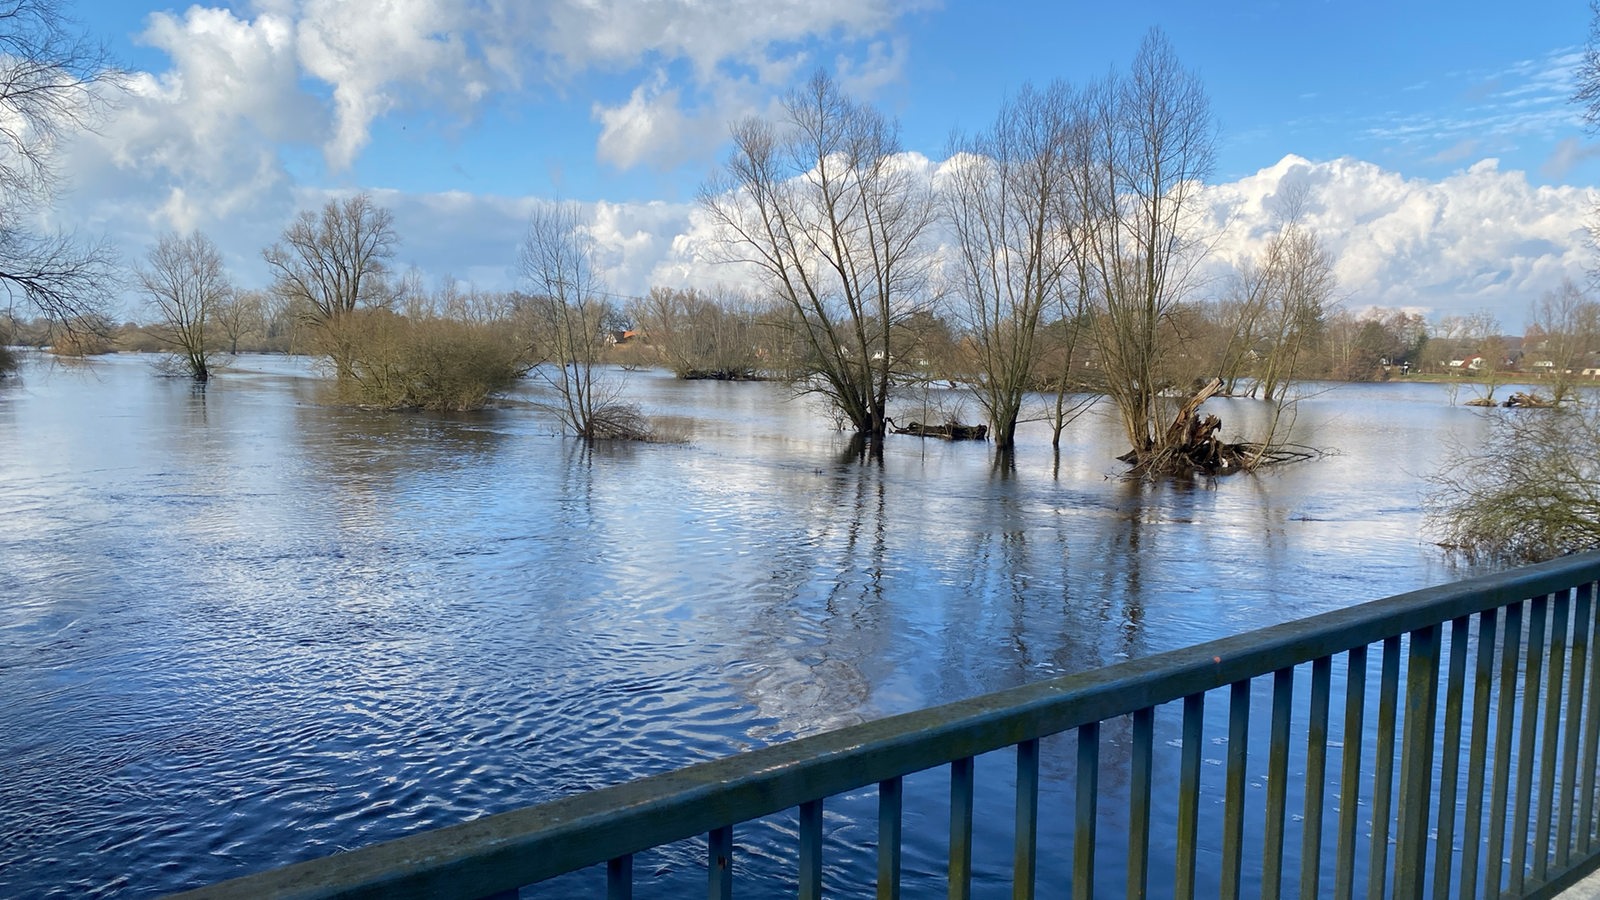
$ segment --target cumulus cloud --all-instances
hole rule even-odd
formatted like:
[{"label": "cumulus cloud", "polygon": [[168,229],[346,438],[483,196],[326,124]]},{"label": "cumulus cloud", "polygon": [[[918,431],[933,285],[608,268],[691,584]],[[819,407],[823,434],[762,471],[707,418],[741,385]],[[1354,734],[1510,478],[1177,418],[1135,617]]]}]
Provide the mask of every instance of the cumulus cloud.
[{"label": "cumulus cloud", "polygon": [[[1205,263],[1200,292],[1221,292],[1234,265],[1260,254],[1281,221],[1283,196],[1304,190],[1304,223],[1317,232],[1334,257],[1340,299],[1353,310],[1380,307],[1419,311],[1434,317],[1492,309],[1509,328],[1523,322],[1534,300],[1569,278],[1582,282],[1593,258],[1584,223],[1596,204],[1591,191],[1568,187],[1533,187],[1523,172],[1502,170],[1494,160],[1485,160],[1440,180],[1408,178],[1370,163],[1348,158],[1316,162],[1290,154],[1275,165],[1235,181],[1209,186],[1203,194],[1212,252]],[[715,263],[714,227],[701,213],[690,211],[687,231],[672,237],[671,250],[653,270],[657,281],[675,284],[749,280],[749,275]],[[973,164],[959,157],[937,164],[917,154],[904,154],[904,166],[935,184],[949,166]]]},{"label": "cumulus cloud", "polygon": [[898,76],[905,48],[883,37],[893,23],[915,6],[888,0],[670,0],[647,4],[571,0],[385,0],[361,5],[335,0],[256,0],[249,12],[195,5],[183,13],[152,12],[139,39],[171,60],[166,71],[133,73],[130,92],[102,133],[73,147],[70,163],[80,188],[109,204],[144,205],[147,224],[186,229],[269,208],[281,220],[295,178],[319,177],[307,154],[320,152],[325,173],[337,179],[362,156],[376,123],[388,115],[419,113],[465,126],[490,100],[567,91],[579,76],[595,96],[596,158],[618,168],[671,168],[702,157],[726,135],[726,121],[761,110],[814,64],[817,50],[828,48],[853,81],[867,87]]},{"label": "cumulus cloud", "polygon": [[73,189],[57,212],[64,220],[103,226],[112,236],[141,249],[160,230],[186,231],[226,221],[248,230],[251,218],[288,201],[289,175],[277,149],[281,143],[315,142],[325,120],[317,103],[300,90],[291,21],[268,13],[246,21],[225,10],[192,7],[183,15],[152,13],[140,40],[167,53],[173,64],[165,73],[133,73],[125,93],[114,99],[114,114],[98,130],[64,147],[64,164],[72,174]]},{"label": "cumulus cloud", "polygon": [[1590,191],[1569,187],[1532,186],[1523,172],[1502,170],[1492,158],[1438,180],[1408,179],[1372,164],[1348,158],[1315,163],[1293,155],[1250,176],[1209,190],[1216,221],[1225,222],[1216,250],[1216,262],[1232,262],[1260,252],[1274,227],[1272,199],[1291,184],[1304,184],[1309,191],[1306,224],[1315,229],[1334,256],[1341,292],[1351,307],[1420,308],[1440,316],[1492,308],[1508,326],[1523,320],[1533,301],[1568,277],[1582,281],[1592,259],[1584,223],[1595,205]]},{"label": "cumulus cloud", "polygon": [[668,86],[665,77],[658,77],[650,83],[635,88],[627,102],[615,107],[597,103],[592,106],[593,117],[603,126],[596,146],[599,160],[624,169],[646,164],[659,169],[670,169],[694,159],[702,159],[718,145],[726,134],[726,123],[748,112],[741,103],[715,104],[710,112],[691,113],[683,108],[679,89]]},{"label": "cumulus cloud", "polygon": [[[368,143],[373,121],[421,98],[468,116],[487,97],[521,88],[531,79],[558,93],[571,79],[593,71],[646,71],[627,97],[596,102],[593,116],[602,125],[597,150],[602,159],[622,167],[683,158],[704,150],[707,121],[723,122],[754,107],[754,100],[729,85],[758,85],[770,91],[783,89],[812,57],[807,44],[818,39],[840,48],[839,61],[862,87],[899,77],[905,46],[882,39],[892,23],[918,5],[882,0],[671,0],[645,4],[567,0],[521,3],[510,0],[387,0],[369,5],[335,0],[276,0],[265,7],[294,17],[299,59],[306,73],[329,85],[336,124],[323,149],[332,169],[348,166]],[[685,73],[669,86],[661,76],[668,66]]]}]

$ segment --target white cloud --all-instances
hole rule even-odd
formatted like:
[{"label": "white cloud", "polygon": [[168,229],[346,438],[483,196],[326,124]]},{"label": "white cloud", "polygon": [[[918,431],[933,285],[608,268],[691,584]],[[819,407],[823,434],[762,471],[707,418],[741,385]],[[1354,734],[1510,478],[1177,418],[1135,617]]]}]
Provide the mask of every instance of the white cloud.
[{"label": "white cloud", "polygon": [[490,91],[491,65],[473,49],[473,36],[493,33],[479,5],[425,0],[381,0],[369,3],[350,3],[343,0],[306,0],[300,11],[297,27],[299,58],[306,72],[332,86],[337,127],[325,150],[331,169],[346,168],[367,144],[372,121],[420,96],[467,112]]},{"label": "white cloud", "polygon": [[[1583,227],[1596,199],[1588,191],[1567,187],[1534,187],[1521,172],[1502,170],[1490,159],[1440,180],[1410,179],[1353,158],[1314,162],[1293,155],[1250,176],[1206,189],[1220,233],[1208,264],[1215,275],[1247,255],[1261,252],[1275,225],[1277,197],[1289,185],[1306,185],[1306,220],[1334,254],[1341,296],[1350,308],[1404,308],[1437,316],[1492,309],[1509,328],[1521,324],[1532,301],[1568,277],[1582,281],[1593,257]],[[614,293],[639,296],[657,284],[677,287],[754,286],[754,274],[718,261],[712,222],[695,203],[601,202],[583,205],[602,272]],[[515,287],[515,250],[537,198],[487,197],[456,193],[419,196],[385,195],[378,198],[395,209],[403,240],[402,262],[416,262],[436,277],[449,273],[491,289]],[[905,168],[932,182],[952,161],[936,162],[910,152],[901,160]]]},{"label": "white cloud", "polygon": [[627,102],[618,106],[592,105],[593,116],[602,126],[596,149],[601,160],[622,169],[647,164],[659,169],[671,169],[692,159],[703,158],[719,144],[726,132],[726,122],[739,114],[731,111],[707,114],[691,115],[682,108],[679,90],[668,86],[664,76],[659,76],[651,82],[636,87]]},{"label": "white cloud", "polygon": [[559,93],[581,74],[611,71],[645,73],[624,98],[599,94],[591,109],[598,126],[596,156],[613,166],[670,168],[704,156],[724,138],[728,121],[763,108],[809,65],[811,43],[838,49],[841,65],[865,86],[897,76],[905,48],[881,36],[910,7],[887,0],[709,0],[674,0],[645,4],[583,0],[389,0],[360,4],[334,0],[257,0],[250,14],[207,6],[151,14],[141,40],[172,60],[167,71],[134,74],[131,93],[103,130],[105,141],[83,141],[73,161],[81,186],[128,200],[139,194],[157,223],[182,229],[220,220],[276,193],[281,204],[291,168],[304,172],[303,150],[320,149],[328,172],[336,178],[361,156],[379,119],[395,113],[443,113],[466,125],[489,99],[514,96],[532,82]]},{"label": "white cloud", "polygon": [[137,257],[160,231],[202,228],[223,223],[247,232],[263,213],[277,212],[288,199],[290,178],[276,148],[282,142],[315,142],[326,121],[317,103],[301,91],[290,21],[272,14],[245,21],[225,10],[191,7],[181,18],[167,13],[151,14],[141,40],[169,54],[173,66],[162,74],[135,73],[97,133],[84,135],[64,148],[63,160],[73,186],[55,211],[62,221],[103,228]]},{"label": "white cloud", "polygon": [[730,62],[756,67],[791,55],[795,44],[826,35],[853,41],[882,33],[899,17],[927,4],[896,2],[892,0],[661,0],[649,3],[571,1],[544,4],[549,28],[543,44],[572,72],[605,65],[631,66],[641,58],[684,60],[693,65],[699,82],[709,83],[719,76],[719,69]]},{"label": "white cloud", "polygon": [[1362,161],[1347,158],[1317,163],[1290,155],[1271,168],[1210,190],[1220,220],[1229,221],[1218,246],[1217,261],[1230,261],[1260,251],[1271,230],[1271,199],[1282,187],[1298,182],[1310,188],[1308,220],[1334,255],[1341,292],[1353,308],[1371,306],[1424,308],[1441,315],[1491,308],[1509,328],[1524,319],[1532,302],[1567,276],[1581,282],[1593,260],[1584,225],[1596,202],[1590,191],[1569,187],[1533,187],[1521,171],[1502,171],[1495,160],[1485,160],[1440,180],[1409,179]]}]

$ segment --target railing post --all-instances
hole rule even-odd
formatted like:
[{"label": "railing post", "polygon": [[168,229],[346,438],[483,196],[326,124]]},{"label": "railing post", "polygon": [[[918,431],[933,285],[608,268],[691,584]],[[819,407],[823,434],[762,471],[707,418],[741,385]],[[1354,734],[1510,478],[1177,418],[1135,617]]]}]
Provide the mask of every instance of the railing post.
[{"label": "railing post", "polygon": [[1433,895],[1441,900],[1448,897],[1452,876],[1453,853],[1460,774],[1460,752],[1464,713],[1466,671],[1470,618],[1462,615],[1451,622],[1446,680],[1447,684],[1445,703],[1445,730],[1442,737],[1440,763],[1441,772],[1437,806],[1438,814]]},{"label": "railing post", "polygon": [[948,895],[951,900],[969,900],[971,889],[972,824],[974,787],[974,761],[970,756],[952,762],[950,768],[951,778],[950,801],[950,839],[948,869]]},{"label": "railing post", "polygon": [[1151,820],[1150,816],[1152,756],[1154,709],[1146,707],[1133,713],[1132,746],[1130,765],[1130,788],[1127,896],[1131,899],[1145,897],[1147,891]]},{"label": "railing post", "polygon": [[1368,897],[1382,897],[1388,865],[1388,842],[1391,831],[1399,673],[1400,636],[1383,639],[1383,649],[1380,667],[1380,683],[1372,803],[1372,825],[1368,871]]},{"label": "railing post", "polygon": [[1225,797],[1221,885],[1221,896],[1226,900],[1238,900],[1241,894],[1245,793],[1247,772],[1250,702],[1250,681],[1246,679],[1232,684],[1230,691],[1230,713]]},{"label": "railing post", "polygon": [[1326,768],[1329,734],[1332,657],[1323,656],[1313,661],[1307,739],[1306,779],[1303,810],[1303,828],[1299,897],[1320,897],[1320,871],[1325,800]]},{"label": "railing post", "polygon": [[1561,707],[1568,641],[1567,636],[1571,607],[1569,590],[1556,593],[1552,614],[1546,685],[1546,693],[1540,763],[1541,781],[1535,815],[1536,823],[1533,843],[1532,874],[1535,883],[1542,883],[1547,879],[1554,801],[1559,788],[1557,771],[1559,742],[1562,728]]},{"label": "railing post", "polygon": [[[1431,626],[1411,632],[1408,664],[1401,771],[1399,822],[1393,889],[1394,897],[1421,897],[1423,893],[1429,837],[1429,813],[1432,797],[1432,773],[1439,662],[1439,626]],[[1439,815],[1454,815],[1454,808]]]},{"label": "railing post", "polygon": [[[1579,852],[1586,854],[1597,851],[1595,811],[1597,769],[1600,765],[1600,611],[1592,615],[1597,634],[1590,641],[1588,666],[1589,678],[1583,726],[1583,741],[1582,758],[1585,762],[1579,786],[1578,835]],[[1591,583],[1583,588],[1594,600],[1596,585]]]},{"label": "railing post", "polygon": [[1073,896],[1092,897],[1094,892],[1094,878],[1099,765],[1098,761],[1100,724],[1095,722],[1082,725],[1077,729],[1077,743],[1076,811],[1073,843],[1074,849]]},{"label": "railing post", "polygon": [[1040,745],[1038,738],[1020,742],[1017,746],[1016,811],[1013,863],[1013,900],[1031,900],[1034,896],[1037,865],[1037,841]]},{"label": "railing post", "polygon": [[1261,895],[1268,900],[1277,900],[1282,890],[1282,867],[1287,799],[1287,780],[1294,677],[1294,668],[1281,668],[1273,674],[1273,710],[1269,733],[1269,761],[1267,781],[1267,802]]},{"label": "railing post", "polygon": [[631,900],[632,896],[633,854],[629,854],[609,860],[607,864],[607,900]]},{"label": "railing post", "polygon": [[879,900],[900,900],[902,831],[902,803],[903,787],[901,778],[897,777],[879,782],[878,882],[876,895]]},{"label": "railing post", "polygon": [[733,895],[732,886],[733,829],[730,825],[711,831],[708,836],[708,853],[709,873],[708,896],[710,900],[731,900]]},{"label": "railing post", "polygon": [[1569,673],[1562,767],[1562,792],[1559,801],[1560,817],[1558,821],[1555,864],[1563,870],[1570,864],[1573,850],[1573,829],[1577,809],[1579,736],[1582,730],[1584,687],[1589,648],[1590,619],[1592,608],[1592,584],[1577,588],[1574,607],[1574,620],[1571,642],[1571,664]]},{"label": "railing post", "polygon": [[1180,900],[1192,900],[1195,894],[1195,884],[1198,832],[1200,776],[1204,738],[1203,721],[1205,693],[1196,693],[1185,697],[1183,703],[1182,738],[1178,816],[1177,852],[1174,896]]},{"label": "railing post", "polygon": [[1510,860],[1508,892],[1514,895],[1521,895],[1527,875],[1527,847],[1530,836],[1530,815],[1532,811],[1532,788],[1535,763],[1535,743],[1539,727],[1545,655],[1545,636],[1549,607],[1549,595],[1541,595],[1530,599],[1528,642],[1525,658],[1522,707],[1518,723],[1517,775],[1510,836]]},{"label": "railing post", "polygon": [[1459,895],[1466,900],[1477,896],[1480,849],[1482,845],[1485,775],[1487,764],[1491,701],[1494,688],[1494,661],[1498,629],[1498,609],[1490,609],[1479,613],[1478,642],[1475,660],[1472,729],[1469,747],[1467,794]]},{"label": "railing post", "polygon": [[1516,678],[1522,643],[1522,601],[1505,606],[1504,627],[1501,640],[1500,673],[1495,721],[1496,732],[1490,806],[1490,827],[1486,845],[1485,896],[1498,898],[1503,885],[1504,854],[1513,738],[1515,734]]},{"label": "railing post", "polygon": [[823,802],[818,799],[801,804],[799,808],[799,900],[821,900]]},{"label": "railing post", "polygon": [[1355,858],[1359,811],[1362,740],[1364,736],[1367,646],[1361,645],[1347,651],[1345,712],[1342,734],[1340,789],[1334,896],[1337,900],[1351,900],[1354,888]]}]

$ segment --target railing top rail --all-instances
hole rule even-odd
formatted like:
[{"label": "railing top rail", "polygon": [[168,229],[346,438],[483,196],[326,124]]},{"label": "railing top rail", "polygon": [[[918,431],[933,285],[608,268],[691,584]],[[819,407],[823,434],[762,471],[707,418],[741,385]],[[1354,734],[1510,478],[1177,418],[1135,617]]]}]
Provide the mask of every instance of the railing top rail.
[{"label": "railing top rail", "polygon": [[208,886],[178,896],[185,898],[482,896],[786,809],[889,779],[1153,706],[1458,618],[1600,580],[1599,551],[1399,595],[1181,649],[803,738],[633,781]]}]

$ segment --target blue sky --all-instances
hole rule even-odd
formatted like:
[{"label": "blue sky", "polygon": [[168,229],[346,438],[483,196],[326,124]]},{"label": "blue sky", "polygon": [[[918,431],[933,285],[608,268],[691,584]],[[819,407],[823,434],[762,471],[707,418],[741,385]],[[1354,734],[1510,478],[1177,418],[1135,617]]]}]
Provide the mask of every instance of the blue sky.
[{"label": "blue sky", "polygon": [[1567,95],[1590,19],[1587,4],[1067,3],[894,2],[890,0],[657,0],[642,2],[385,0],[271,0],[186,7],[96,0],[72,8],[136,75],[133,92],[101,130],[68,153],[76,187],[58,214],[75,225],[103,229],[135,259],[160,231],[201,228],[222,246],[242,285],[262,279],[258,254],[295,212],[340,191],[373,190],[401,221],[401,263],[495,288],[515,286],[515,248],[530,205],[557,195],[589,206],[616,290],[636,294],[655,284],[729,279],[693,256],[694,195],[721,158],[729,119],[770,110],[777,96],[818,67],[900,119],[906,148],[938,165],[953,129],[980,130],[1006,95],[1027,81],[1086,83],[1129,61],[1148,28],[1158,25],[1207,87],[1219,129],[1216,193],[1237,206],[1238,236],[1218,243],[1224,256],[1249,253],[1260,198],[1294,170],[1321,188],[1319,214],[1345,264],[1340,277],[1350,306],[1408,306],[1439,316],[1490,308],[1514,326],[1532,298],[1591,267],[1580,235],[1600,162]]}]

